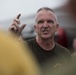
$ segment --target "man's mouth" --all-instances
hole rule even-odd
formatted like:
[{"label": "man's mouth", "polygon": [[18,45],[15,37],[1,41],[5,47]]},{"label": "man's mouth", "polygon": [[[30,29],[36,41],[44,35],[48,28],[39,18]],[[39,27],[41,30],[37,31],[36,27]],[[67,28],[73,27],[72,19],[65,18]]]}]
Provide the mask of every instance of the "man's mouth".
[{"label": "man's mouth", "polygon": [[48,34],[50,32],[48,30],[44,30],[42,31],[44,34]]}]

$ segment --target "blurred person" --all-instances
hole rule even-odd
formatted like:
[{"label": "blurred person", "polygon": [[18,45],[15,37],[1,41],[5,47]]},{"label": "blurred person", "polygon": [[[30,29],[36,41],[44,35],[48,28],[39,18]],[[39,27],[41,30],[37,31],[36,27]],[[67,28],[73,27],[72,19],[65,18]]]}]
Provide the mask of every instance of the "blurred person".
[{"label": "blurred person", "polygon": [[[68,0],[67,4],[64,6],[64,11],[68,12],[70,14],[71,18],[72,21],[73,19],[74,24],[72,25],[76,25],[76,0]],[[69,72],[71,72],[72,70],[73,74],[70,75],[72,75],[76,75],[76,73],[75,74],[73,73],[76,72],[76,43],[76,38],[75,38],[74,38],[72,44],[73,50],[72,56],[74,64],[73,67],[75,67],[75,68],[74,68]],[[74,30],[74,34],[75,36],[74,37],[76,36],[76,34]],[[74,26],[75,29],[76,31],[76,28]],[[73,29],[72,28],[72,30],[73,30]]]},{"label": "blurred person", "polygon": [[68,8],[67,8],[70,14],[73,15],[74,18],[76,18],[76,0],[69,0],[68,4],[67,5]]},{"label": "blurred person", "polygon": [[73,48],[76,52],[76,38],[74,38],[73,41]]},{"label": "blurred person", "polygon": [[[68,29],[66,30],[70,33],[70,37],[69,38],[73,38],[69,40],[71,42],[68,42],[72,44],[70,46],[72,47],[68,47],[72,50],[71,51],[72,54],[74,51],[74,49],[71,49],[73,47],[74,48],[73,44],[74,40],[71,40],[75,37],[76,37],[76,25],[75,27],[76,23],[76,0],[67,0],[67,2],[62,8],[64,12],[68,13],[68,18],[69,16],[68,22],[70,25],[67,25]],[[69,26],[71,25],[71,27]],[[70,27],[70,28],[69,29],[69,27]],[[71,36],[72,36],[73,37],[71,37]]]},{"label": "blurred person", "polygon": [[63,28],[59,27],[55,36],[56,38],[56,42],[64,47],[68,48],[66,47],[68,47],[67,44],[67,36],[65,30]]},{"label": "blurred person", "polygon": [[74,38],[73,41],[73,46],[74,52],[71,54],[76,57],[76,38]]},{"label": "blurred person", "polygon": [[[64,11],[68,12],[70,15],[68,16],[71,16],[71,20],[73,20],[73,24],[72,27],[74,25],[75,26],[76,24],[76,0],[67,0],[69,1],[65,4],[67,5],[64,5],[63,9],[64,7]],[[75,45],[75,39],[73,39],[72,45],[74,50],[73,51],[74,53],[75,48],[76,50]],[[75,31],[76,29],[74,26],[74,29],[74,30],[72,28],[72,32],[73,30],[74,32],[73,36],[74,35],[75,38],[76,36]]]},{"label": "blurred person", "polygon": [[[59,27],[58,21],[57,20],[57,16],[55,14],[54,10],[50,9],[52,8],[47,7],[43,7],[39,9],[36,14],[35,18],[35,22],[34,29],[37,34],[35,38],[28,40],[27,42],[31,50],[32,50],[41,66],[43,67],[44,70],[45,68],[44,72],[45,74],[46,69],[49,69],[51,72],[50,66],[54,71],[58,70],[61,70],[64,66],[65,65],[69,62],[70,62],[71,58],[71,54],[70,54],[69,50],[55,42],[54,37],[56,31],[57,33],[57,31]],[[20,21],[19,19],[21,15],[20,13],[14,20],[11,26],[10,25],[9,31],[13,33],[19,37],[20,35],[21,37],[21,33],[24,28],[26,25],[24,24],[20,27],[19,28]]]},{"label": "blurred person", "polygon": [[22,43],[18,41],[17,40],[17,39],[12,36],[9,36],[5,33],[0,31],[0,75],[40,75],[40,70],[38,65],[32,53],[28,51],[29,49],[25,44],[25,49]]}]

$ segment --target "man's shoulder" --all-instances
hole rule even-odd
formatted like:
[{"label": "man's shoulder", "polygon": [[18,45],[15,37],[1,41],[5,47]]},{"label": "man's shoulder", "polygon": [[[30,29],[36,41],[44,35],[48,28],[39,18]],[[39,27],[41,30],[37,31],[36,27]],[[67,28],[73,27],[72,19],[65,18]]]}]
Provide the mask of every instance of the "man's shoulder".
[{"label": "man's shoulder", "polygon": [[31,43],[35,41],[35,38],[33,38],[26,41],[29,43]]},{"label": "man's shoulder", "polygon": [[63,49],[68,50],[68,49],[57,43],[56,42],[56,47],[60,48],[58,49]]},{"label": "man's shoulder", "polygon": [[56,48],[60,51],[64,53],[65,51],[65,53],[69,53],[70,55],[70,50],[60,45],[61,44],[56,43]]},{"label": "man's shoulder", "polygon": [[27,40],[28,45],[32,47],[32,46],[36,44],[36,39],[34,38],[30,39]]},{"label": "man's shoulder", "polygon": [[56,47],[57,53],[58,51],[61,55],[66,57],[66,59],[72,60],[71,54],[70,50],[64,47],[57,43],[56,42]]}]

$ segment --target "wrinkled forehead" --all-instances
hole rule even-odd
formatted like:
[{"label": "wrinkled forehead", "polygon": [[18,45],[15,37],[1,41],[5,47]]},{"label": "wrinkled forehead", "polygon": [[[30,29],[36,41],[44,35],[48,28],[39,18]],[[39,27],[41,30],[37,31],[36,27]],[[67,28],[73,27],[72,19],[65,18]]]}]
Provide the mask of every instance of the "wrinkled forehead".
[{"label": "wrinkled forehead", "polygon": [[43,17],[52,19],[50,18],[53,18],[55,20],[57,20],[57,18],[54,12],[53,12],[49,10],[43,10],[39,11],[36,15],[35,19],[37,22],[37,19]]}]

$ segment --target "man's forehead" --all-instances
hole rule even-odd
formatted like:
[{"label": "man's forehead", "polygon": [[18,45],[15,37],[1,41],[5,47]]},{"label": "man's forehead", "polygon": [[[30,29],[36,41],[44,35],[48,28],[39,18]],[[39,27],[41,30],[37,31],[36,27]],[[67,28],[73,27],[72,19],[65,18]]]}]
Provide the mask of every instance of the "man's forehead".
[{"label": "man's forehead", "polygon": [[55,20],[56,22],[57,20],[57,18],[54,12],[50,10],[48,10],[42,9],[44,10],[40,10],[40,11],[36,13],[35,20],[36,22],[38,19],[38,18],[42,17],[41,18],[46,16],[46,18],[48,14],[48,18],[51,18]]},{"label": "man's forehead", "polygon": [[36,19],[38,17],[46,16],[50,17],[51,16],[55,17],[55,15],[52,11],[48,10],[43,10],[39,11],[36,15]]},{"label": "man's forehead", "polygon": [[36,15],[36,18],[41,17],[47,17],[48,15],[48,18],[55,18],[56,19],[55,13],[51,12],[53,11],[47,10],[43,10],[39,11]]}]

